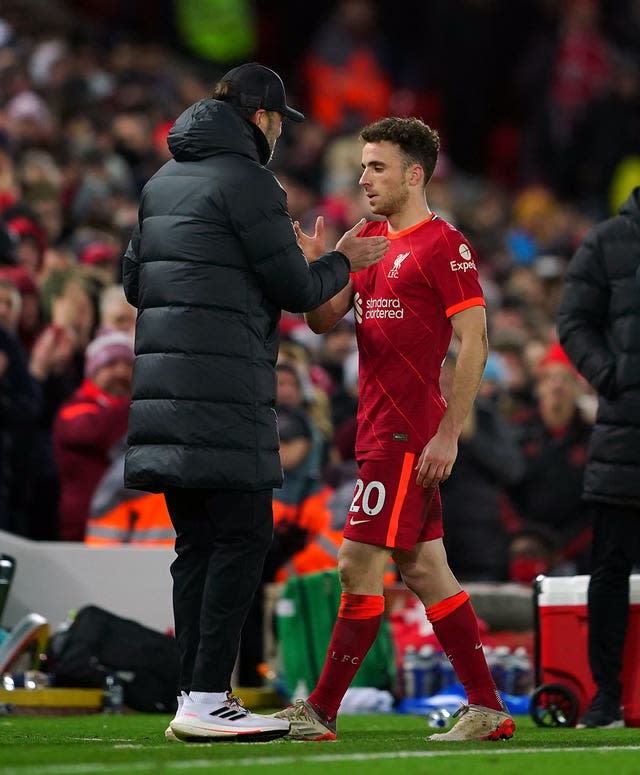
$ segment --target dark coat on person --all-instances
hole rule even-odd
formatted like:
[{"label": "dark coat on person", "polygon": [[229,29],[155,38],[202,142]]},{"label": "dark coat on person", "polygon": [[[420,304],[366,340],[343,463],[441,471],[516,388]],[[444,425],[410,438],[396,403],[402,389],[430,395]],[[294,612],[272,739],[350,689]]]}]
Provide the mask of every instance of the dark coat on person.
[{"label": "dark coat on person", "polygon": [[296,242],[284,191],[273,174],[265,168],[270,152],[264,133],[225,103],[207,98],[191,106],[177,120],[169,134],[169,147],[174,157],[151,178],[142,191],[138,223],[124,258],[123,281],[128,300],[137,307],[136,350],[125,471],[126,487],[158,492],[171,488],[219,488],[254,491],[282,486],[275,401],[275,365],[279,343],[279,320],[282,308],[296,313],[313,309],[336,294],[348,281],[349,265],[344,255],[333,251],[309,265]]},{"label": "dark coat on person", "polygon": [[640,265],[640,186],[631,193],[618,215],[599,224],[588,233],[569,264],[564,292],[557,318],[560,342],[575,366],[597,392],[599,397],[596,423],[592,433],[584,479],[584,500],[631,506],[640,506],[640,291],[636,283],[636,274]]},{"label": "dark coat on person", "polygon": [[0,325],[0,529],[28,536],[29,528],[28,510],[30,495],[25,484],[28,480],[30,461],[37,437],[37,425],[42,409],[43,398],[41,384],[29,374],[27,355],[14,334]]},{"label": "dark coat on person", "polygon": [[522,529],[541,529],[553,541],[564,559],[573,563],[583,572],[587,572],[590,557],[592,529],[589,512],[582,500],[584,471],[588,457],[588,446],[593,426],[577,409],[565,428],[550,430],[537,409],[524,411],[511,419],[511,424],[524,457],[524,470],[522,476],[509,491],[510,502],[515,507]]},{"label": "dark coat on person", "polygon": [[466,580],[508,580],[508,537],[501,522],[501,503],[506,489],[521,478],[523,470],[523,459],[514,435],[499,413],[494,403],[478,397],[472,410],[476,417],[474,436],[460,439],[458,455],[451,476],[440,486],[443,510],[444,542],[450,565],[457,577]]}]

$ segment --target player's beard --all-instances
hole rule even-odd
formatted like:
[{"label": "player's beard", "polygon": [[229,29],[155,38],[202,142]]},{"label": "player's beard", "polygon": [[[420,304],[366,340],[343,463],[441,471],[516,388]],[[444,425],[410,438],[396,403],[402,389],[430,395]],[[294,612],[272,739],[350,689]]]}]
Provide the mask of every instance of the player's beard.
[{"label": "player's beard", "polygon": [[409,187],[404,183],[399,186],[398,191],[384,198],[380,198],[373,211],[375,214],[387,217],[401,212],[405,206],[409,198]]}]

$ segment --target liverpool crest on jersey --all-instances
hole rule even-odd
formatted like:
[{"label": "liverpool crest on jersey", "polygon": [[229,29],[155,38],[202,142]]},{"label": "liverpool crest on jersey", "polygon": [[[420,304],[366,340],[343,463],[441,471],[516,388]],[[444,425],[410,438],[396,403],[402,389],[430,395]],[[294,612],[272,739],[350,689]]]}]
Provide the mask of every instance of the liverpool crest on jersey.
[{"label": "liverpool crest on jersey", "polygon": [[409,256],[410,252],[406,252],[404,253],[400,253],[394,260],[393,267],[389,271],[387,275],[388,278],[398,278],[400,268],[404,260]]}]

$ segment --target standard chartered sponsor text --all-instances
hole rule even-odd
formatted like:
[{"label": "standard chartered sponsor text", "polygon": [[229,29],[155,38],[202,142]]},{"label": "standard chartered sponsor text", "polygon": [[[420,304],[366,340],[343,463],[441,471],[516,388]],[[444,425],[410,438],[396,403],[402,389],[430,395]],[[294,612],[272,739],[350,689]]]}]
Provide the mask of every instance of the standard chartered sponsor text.
[{"label": "standard chartered sponsor text", "polygon": [[374,298],[366,300],[366,308],[365,318],[370,319],[393,318],[404,318],[404,310],[399,299],[395,298],[381,297],[383,298]]}]

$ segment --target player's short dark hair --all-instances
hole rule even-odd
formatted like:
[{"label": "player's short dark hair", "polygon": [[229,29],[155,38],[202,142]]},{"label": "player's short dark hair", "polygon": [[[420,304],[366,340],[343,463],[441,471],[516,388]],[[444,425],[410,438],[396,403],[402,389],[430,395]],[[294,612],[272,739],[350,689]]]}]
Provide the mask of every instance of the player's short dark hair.
[{"label": "player's short dark hair", "polygon": [[360,133],[360,137],[365,143],[387,141],[398,145],[405,160],[406,166],[417,163],[424,169],[425,183],[429,181],[435,168],[440,147],[440,141],[438,132],[417,118],[387,117],[366,126]]}]

